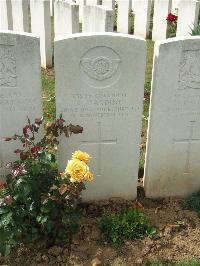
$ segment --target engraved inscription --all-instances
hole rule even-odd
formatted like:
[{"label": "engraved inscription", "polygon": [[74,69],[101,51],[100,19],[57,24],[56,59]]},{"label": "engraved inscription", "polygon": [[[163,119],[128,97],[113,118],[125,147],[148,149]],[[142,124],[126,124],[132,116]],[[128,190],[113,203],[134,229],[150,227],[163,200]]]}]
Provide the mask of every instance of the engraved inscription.
[{"label": "engraved inscription", "polygon": [[129,103],[129,96],[125,93],[106,93],[99,93],[95,94],[85,93],[75,93],[71,95],[72,101],[66,106],[60,107],[59,112],[62,113],[68,113],[76,119],[81,118],[92,118],[90,117],[96,118],[119,117],[126,117],[130,115],[134,109],[134,106]]},{"label": "engraved inscription", "polygon": [[190,121],[190,128],[189,137],[184,139],[185,138],[175,139],[174,140],[175,145],[177,143],[187,143],[187,152],[186,150],[187,154],[185,164],[184,170],[184,174],[188,174],[191,173],[190,159],[192,151],[192,143],[200,142],[200,138],[195,138],[193,137],[194,133],[194,128],[196,121]]},{"label": "engraved inscription", "polygon": [[16,65],[16,61],[15,54],[14,46],[10,45],[1,45],[0,43],[0,87],[16,87],[17,85]]},{"label": "engraved inscription", "polygon": [[108,47],[98,46],[91,49],[90,49],[81,57],[80,62],[80,75],[83,82],[92,87],[99,88],[104,88],[112,85],[117,82],[120,76],[120,63],[121,61],[119,55],[112,49]]},{"label": "engraved inscription", "polygon": [[109,140],[102,139],[102,133],[101,126],[101,122],[97,122],[98,133],[97,140],[95,141],[91,141],[85,140],[81,141],[81,145],[97,145],[98,149],[97,154],[97,176],[101,176],[101,168],[102,162],[101,164],[102,152],[102,145],[112,145],[117,143],[117,138],[113,139],[107,139]]},{"label": "engraved inscription", "polygon": [[191,91],[188,91],[188,90],[184,92],[184,95],[182,92],[174,94],[174,103],[172,109],[172,110],[178,112],[176,113],[189,114],[193,115],[192,114],[196,115],[196,114],[200,115],[200,107],[199,109],[200,103],[200,91],[194,91],[197,93],[191,93]]},{"label": "engraved inscription", "polygon": [[200,50],[186,50],[182,52],[182,55],[180,63],[179,83],[179,90],[192,89],[200,89]]},{"label": "engraved inscription", "polygon": [[30,98],[31,97],[28,97],[22,93],[17,91],[10,90],[6,91],[4,89],[1,93],[0,91],[0,111],[1,109],[4,111],[24,111],[26,112],[33,111],[37,110],[38,106],[38,99],[34,97]]}]

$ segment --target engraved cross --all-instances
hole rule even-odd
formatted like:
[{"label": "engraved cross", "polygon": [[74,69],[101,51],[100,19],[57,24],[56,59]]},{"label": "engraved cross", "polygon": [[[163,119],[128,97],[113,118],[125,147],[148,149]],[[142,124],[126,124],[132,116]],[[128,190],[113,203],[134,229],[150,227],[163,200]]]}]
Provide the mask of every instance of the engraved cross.
[{"label": "engraved cross", "polygon": [[102,160],[102,145],[112,145],[117,143],[117,138],[115,139],[102,139],[102,135],[101,122],[97,122],[97,126],[98,132],[97,140],[95,141],[89,141],[85,140],[81,141],[81,144],[84,145],[97,145],[98,148],[97,153],[97,176],[101,176],[101,171],[102,163],[101,158]]},{"label": "engraved cross", "polygon": [[189,174],[191,169],[190,168],[190,159],[191,153],[192,143],[196,142],[200,142],[200,137],[199,139],[197,138],[193,138],[194,132],[194,126],[196,122],[197,121],[190,121],[190,127],[189,138],[183,139],[185,138],[181,139],[174,139],[174,142],[177,143],[187,143],[187,149],[186,153],[187,153],[186,157],[185,168],[184,172],[185,174]]}]

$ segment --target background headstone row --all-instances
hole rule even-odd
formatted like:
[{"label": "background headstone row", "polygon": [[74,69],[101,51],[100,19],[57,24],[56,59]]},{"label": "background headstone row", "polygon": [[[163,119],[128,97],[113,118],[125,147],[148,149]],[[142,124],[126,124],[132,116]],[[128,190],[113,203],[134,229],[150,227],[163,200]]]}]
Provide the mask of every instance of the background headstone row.
[{"label": "background headstone row", "polygon": [[30,32],[40,36],[41,64],[44,68],[52,66],[52,52],[53,38],[68,34],[83,32],[109,32],[116,31],[122,33],[134,33],[135,36],[146,38],[152,37],[153,41],[158,40],[166,39],[167,33],[168,23],[166,19],[170,12],[178,15],[176,35],[177,37],[190,35],[191,31],[198,23],[199,15],[200,2],[196,0],[105,0],[15,0],[0,0],[0,30],[10,30]]}]

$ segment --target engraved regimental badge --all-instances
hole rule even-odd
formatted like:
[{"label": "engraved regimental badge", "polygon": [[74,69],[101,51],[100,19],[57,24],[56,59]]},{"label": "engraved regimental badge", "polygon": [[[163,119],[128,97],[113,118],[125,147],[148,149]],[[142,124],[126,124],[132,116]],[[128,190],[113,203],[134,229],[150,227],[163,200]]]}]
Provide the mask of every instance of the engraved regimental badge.
[{"label": "engraved regimental badge", "polygon": [[12,46],[0,45],[0,87],[16,87],[17,83],[16,66],[16,61],[14,51],[14,47]]},{"label": "engraved regimental badge", "polygon": [[86,52],[83,56],[80,61],[80,67],[81,77],[83,81],[92,87],[103,88],[111,86],[115,84],[118,80],[120,76],[120,63],[121,61],[119,55],[112,49],[107,47],[99,46],[91,49]]},{"label": "engraved regimental badge", "polygon": [[182,52],[182,57],[180,63],[179,83],[179,90],[192,89],[200,89],[200,50],[186,50]]}]

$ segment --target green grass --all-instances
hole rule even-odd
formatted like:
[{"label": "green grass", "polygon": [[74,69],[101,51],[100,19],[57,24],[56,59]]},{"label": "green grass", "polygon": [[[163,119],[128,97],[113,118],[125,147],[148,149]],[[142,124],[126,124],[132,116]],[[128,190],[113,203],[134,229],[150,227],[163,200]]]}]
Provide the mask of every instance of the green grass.
[{"label": "green grass", "polygon": [[46,122],[54,120],[56,116],[55,103],[55,79],[53,73],[51,75],[46,73],[48,72],[46,71],[42,71],[42,88],[43,106],[44,118]]},{"label": "green grass", "polygon": [[185,199],[185,200],[183,204],[183,208],[195,211],[199,214],[197,215],[200,215],[200,191],[197,192],[192,194],[192,195]]},{"label": "green grass", "polygon": [[142,129],[142,137],[141,144],[142,142],[140,153],[140,157],[139,168],[142,169],[143,169],[145,160],[145,155],[146,147],[145,149],[147,134],[148,121],[149,113],[150,95],[151,89],[152,69],[153,60],[154,44],[155,43],[150,40],[148,40],[147,43],[147,54],[146,69],[145,80],[144,93],[143,110]]},{"label": "green grass", "polygon": [[104,241],[106,241],[115,247],[119,247],[126,239],[131,239],[142,238],[147,235],[151,236],[155,234],[156,232],[155,228],[154,228],[150,225],[148,220],[144,213],[136,209],[124,209],[120,212],[111,214],[105,214],[101,219],[99,223],[99,227],[102,233],[102,237]]}]

